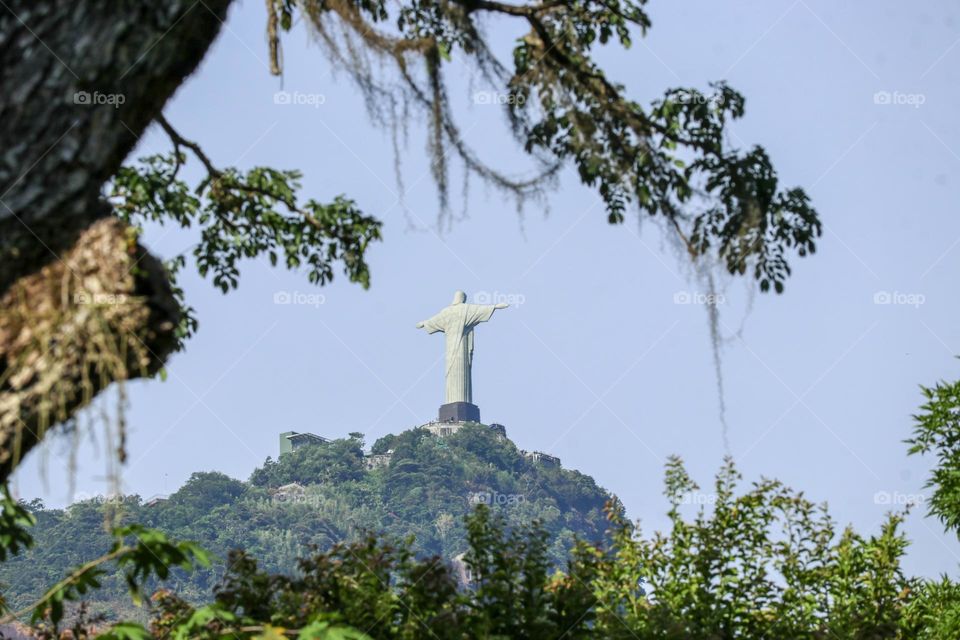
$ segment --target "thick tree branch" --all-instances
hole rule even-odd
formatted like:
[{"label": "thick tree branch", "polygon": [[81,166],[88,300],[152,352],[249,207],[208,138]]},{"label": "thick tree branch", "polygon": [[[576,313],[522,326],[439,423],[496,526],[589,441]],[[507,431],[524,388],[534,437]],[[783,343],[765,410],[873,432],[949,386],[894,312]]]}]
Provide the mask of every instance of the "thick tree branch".
[{"label": "thick tree branch", "polygon": [[74,247],[36,273],[20,279],[0,298],[0,481],[6,479],[28,450],[37,444],[51,427],[64,421],[112,382],[148,375],[157,371],[174,347],[179,310],[171,292],[163,265],[138,244],[128,227],[115,218],[105,218],[82,232]]},{"label": "thick tree branch", "polygon": [[66,2],[59,0],[11,0],[0,11],[0,137],[6,147],[0,157],[0,294],[21,276],[34,272],[74,244],[77,236],[95,220],[111,213],[100,201],[100,188],[113,174],[174,91],[197,66],[221,26],[231,0],[171,0],[161,3],[109,0]]},{"label": "thick tree branch", "polygon": [[0,476],[2,482],[51,426],[68,418],[111,382],[155,372],[172,348],[178,310],[161,264],[144,250],[103,199],[100,191],[180,84],[199,64],[220,28],[231,0],[171,0],[155,3],[126,0],[10,0],[0,8],[0,134],[5,149],[0,158]]},{"label": "thick tree branch", "polygon": [[[161,115],[157,115],[157,121],[170,138],[174,146],[175,154],[180,157],[181,147],[185,147],[194,153],[206,170],[211,181],[219,181],[222,188],[244,192],[250,194],[263,196],[270,199],[279,199],[289,212],[300,215],[307,224],[325,234],[328,230],[326,226],[309,212],[298,206],[295,200],[291,198],[278,198],[277,192],[229,179],[223,170],[216,167],[197,142],[185,138]],[[229,219],[224,217],[223,220],[229,224],[233,224]]]}]

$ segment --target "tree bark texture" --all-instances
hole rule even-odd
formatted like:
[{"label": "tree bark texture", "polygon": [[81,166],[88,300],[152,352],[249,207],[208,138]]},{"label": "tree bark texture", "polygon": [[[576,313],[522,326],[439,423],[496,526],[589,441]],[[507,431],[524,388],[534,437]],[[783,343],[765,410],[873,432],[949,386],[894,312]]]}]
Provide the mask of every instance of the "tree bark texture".
[{"label": "tree bark texture", "polygon": [[161,264],[138,243],[136,235],[116,218],[102,195],[104,183],[109,180],[175,91],[202,60],[222,25],[231,0],[8,0],[0,10],[0,336],[0,482],[6,479],[26,452],[40,440],[48,428],[69,418],[112,381],[155,373],[175,346],[173,334],[180,313]]}]

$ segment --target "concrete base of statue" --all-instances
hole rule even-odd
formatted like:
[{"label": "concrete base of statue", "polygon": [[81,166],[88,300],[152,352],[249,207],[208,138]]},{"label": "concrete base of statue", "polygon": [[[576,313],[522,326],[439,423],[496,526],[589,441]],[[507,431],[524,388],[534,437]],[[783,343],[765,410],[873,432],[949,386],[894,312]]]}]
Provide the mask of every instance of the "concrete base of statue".
[{"label": "concrete base of statue", "polygon": [[439,422],[480,422],[480,411],[478,406],[467,402],[455,402],[442,405],[439,410]]}]

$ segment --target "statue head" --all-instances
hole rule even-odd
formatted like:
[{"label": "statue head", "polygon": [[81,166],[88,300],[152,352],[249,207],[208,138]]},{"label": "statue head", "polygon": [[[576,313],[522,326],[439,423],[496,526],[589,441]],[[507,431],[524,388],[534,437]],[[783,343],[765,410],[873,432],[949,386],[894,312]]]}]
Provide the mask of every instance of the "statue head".
[{"label": "statue head", "polygon": [[452,304],[461,304],[465,303],[466,299],[466,294],[461,290],[457,290],[454,295]]}]

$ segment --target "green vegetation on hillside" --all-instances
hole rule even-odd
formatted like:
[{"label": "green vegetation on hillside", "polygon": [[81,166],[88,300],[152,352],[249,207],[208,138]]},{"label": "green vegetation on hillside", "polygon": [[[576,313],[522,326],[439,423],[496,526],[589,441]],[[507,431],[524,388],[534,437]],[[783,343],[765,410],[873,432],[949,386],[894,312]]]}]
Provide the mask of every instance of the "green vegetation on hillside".
[{"label": "green vegetation on hillside", "polygon": [[[262,569],[283,575],[297,572],[297,559],[340,542],[361,540],[368,531],[396,543],[412,538],[411,549],[418,555],[451,559],[468,550],[465,518],[476,503],[487,503],[512,527],[539,521],[547,535],[549,559],[557,566],[563,566],[577,537],[595,543],[602,538],[607,523],[602,508],[610,496],[582,473],[528,462],[510,440],[501,439],[489,428],[475,424],[443,438],[419,428],[382,439],[373,446],[374,452],[394,451],[390,465],[367,470],[360,433],[322,445],[303,447],[275,461],[269,458],[245,483],[215,472],[197,472],[167,500],[148,505],[137,496],[82,501],[63,509],[45,509],[38,501],[28,505],[38,520],[34,533],[37,543],[31,550],[0,565],[0,583],[12,608],[24,607],[75,566],[108,550],[112,540],[105,523],[136,522],[162,531],[175,538],[195,541],[214,555],[213,567],[188,574],[176,572],[165,585],[182,597],[195,602],[207,598],[223,573],[228,552],[239,549],[258,559]],[[126,585],[120,572],[102,577],[104,587],[91,597],[103,605],[125,600]]]},{"label": "green vegetation on hillside", "polygon": [[[851,528],[839,529],[826,510],[771,479],[738,492],[740,476],[729,459],[715,479],[713,504],[691,514],[682,506],[690,492],[699,491],[678,459],[671,459],[665,469],[670,530],[645,537],[613,504],[608,512],[609,537],[602,544],[577,543],[561,569],[551,561],[549,534],[537,526],[509,527],[504,515],[481,505],[467,519],[468,588],[460,588],[460,577],[440,557],[417,558],[407,541],[398,545],[371,535],[324,551],[313,551],[299,561],[295,575],[272,573],[243,550],[230,553],[227,569],[211,596],[199,602],[186,602],[177,584],[165,584],[151,599],[148,627],[127,619],[97,636],[101,640],[463,640],[467,638],[557,640],[954,640],[960,636],[960,591],[955,582],[906,577],[901,564],[908,542],[900,529],[902,514],[889,514],[875,534],[861,536]],[[106,555],[89,561],[32,607],[35,622],[43,625],[45,640],[61,637],[64,622],[72,622],[54,605],[65,601],[75,603],[90,594],[73,586],[90,584],[105,573],[112,559],[130,575],[162,574],[148,546],[169,558],[178,558],[177,565],[203,567],[206,555],[189,544],[168,539],[162,533],[134,526],[114,532],[114,540],[129,540],[120,559]],[[3,501],[0,537],[30,535],[22,526],[10,526],[8,519],[30,520],[13,501]],[[93,637],[89,622],[72,623],[72,637]],[[141,593],[143,580],[133,575],[133,594]]]}]

